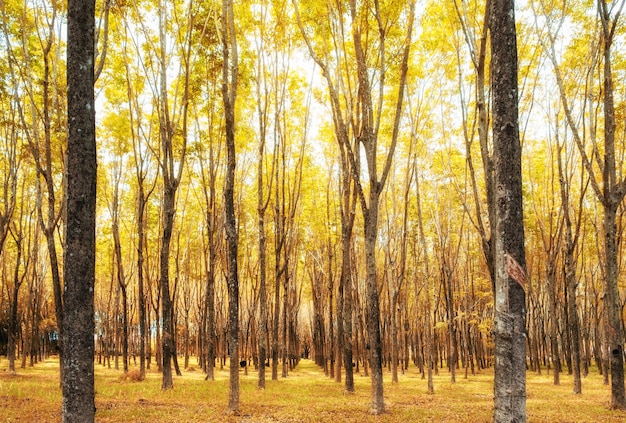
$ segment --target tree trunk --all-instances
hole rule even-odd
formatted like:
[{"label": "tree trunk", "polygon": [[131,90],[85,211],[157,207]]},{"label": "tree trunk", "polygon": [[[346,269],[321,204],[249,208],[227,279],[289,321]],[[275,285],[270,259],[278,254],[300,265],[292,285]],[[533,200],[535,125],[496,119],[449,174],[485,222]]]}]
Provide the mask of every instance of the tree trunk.
[{"label": "tree trunk", "polygon": [[66,181],[67,187],[64,274],[65,287],[64,294],[65,312],[63,321],[62,342],[64,349],[62,359],[63,376],[62,385],[62,422],[93,422],[95,417],[94,360],[94,293],[95,269],[96,163],[95,114],[94,89],[95,0],[86,1],[68,0],[68,13],[67,74],[68,128]]},{"label": "tree trunk", "polygon": [[15,375],[15,363],[18,337],[19,333],[18,320],[18,305],[19,291],[22,281],[19,275],[19,269],[21,265],[22,253],[22,243],[21,222],[20,224],[20,233],[13,234],[16,244],[17,254],[14,265],[13,286],[10,307],[9,306],[10,314],[8,333],[8,339],[7,354],[9,363],[8,368],[9,372]]},{"label": "tree trunk", "polygon": [[618,287],[618,263],[616,239],[617,235],[616,216],[616,211],[617,207],[605,207],[604,225],[605,235],[606,267],[606,272],[605,293],[607,297],[605,302],[607,315],[606,335],[607,345],[610,356],[611,407],[615,409],[622,409],[626,408],[626,402],[624,384],[624,366],[622,338],[623,340],[620,318],[621,311]]},{"label": "tree trunk", "polygon": [[551,358],[553,367],[553,381],[554,385],[560,385],[560,380],[561,365],[560,361],[558,341],[558,313],[556,295],[556,274],[555,263],[556,257],[552,257],[555,255],[549,253],[547,269],[547,277],[548,299],[547,315],[549,327],[549,331]]},{"label": "tree trunk", "polygon": [[[275,256],[275,274],[274,309],[272,333],[272,380],[278,380],[279,344],[280,303],[280,297],[281,277],[285,277],[284,273],[284,268],[281,264],[282,251],[284,247],[284,221],[281,212],[279,198],[279,185],[278,181],[281,180],[279,172],[279,166],[275,165],[276,176],[275,201],[275,244],[274,248]],[[275,146],[276,150],[279,147]]]},{"label": "tree trunk", "polygon": [[343,204],[341,217],[342,223],[342,236],[341,241],[342,249],[341,280],[340,282],[343,290],[343,308],[342,313],[343,323],[343,357],[345,372],[345,389],[347,393],[355,393],[353,369],[353,351],[352,340],[353,336],[352,319],[353,308],[352,293],[353,289],[352,276],[352,234],[354,225],[356,200],[356,196],[350,197],[350,189],[351,179],[350,174],[344,167],[348,165],[347,160],[344,160],[343,182],[344,186]]},{"label": "tree trunk", "polygon": [[526,281],[522,200],[521,161],[521,148],[519,140],[517,75],[517,53],[514,0],[492,0],[489,22],[492,51],[493,130],[496,216],[495,251],[496,259],[494,336],[495,340],[494,422],[526,422],[526,381],[525,292],[524,285]]},{"label": "tree trunk", "polygon": [[169,264],[170,244],[174,219],[174,214],[175,192],[170,188],[166,188],[162,202],[163,212],[163,231],[161,237],[160,262],[160,272],[159,281],[161,292],[161,307],[162,329],[161,339],[162,351],[162,384],[161,389],[165,390],[173,388],[172,369],[172,356],[174,353],[174,333],[172,313],[173,309],[170,292],[169,281]]},{"label": "tree trunk", "polygon": [[333,306],[334,292],[334,281],[332,269],[332,250],[329,242],[328,249],[329,256],[328,259],[328,269],[327,273],[328,281],[328,294],[329,296],[327,305],[329,314],[328,321],[329,322],[328,329],[328,337],[325,343],[325,348],[328,352],[329,367],[326,375],[332,378],[334,377],[335,361],[334,346],[335,342],[334,327],[334,310]]},{"label": "tree trunk", "polygon": [[288,325],[288,310],[289,306],[288,302],[289,280],[289,270],[287,249],[285,248],[284,252],[285,254],[285,261],[284,265],[285,271],[283,275],[283,298],[282,317],[281,319],[283,323],[282,330],[282,370],[281,377],[286,378],[288,374],[288,350],[289,344],[287,335]]},{"label": "tree trunk", "polygon": [[[205,380],[214,380],[214,371],[216,355],[215,305],[215,280],[213,268],[215,262],[212,258],[214,253],[213,238],[210,234],[209,237],[209,248],[210,250],[209,255],[205,299],[206,333],[207,354],[206,361],[206,375]],[[207,230],[212,231],[210,227]]]},{"label": "tree trunk", "polygon": [[228,413],[238,414],[239,410],[239,289],[237,256],[238,242],[237,225],[234,206],[234,191],[236,162],[235,139],[235,104],[237,92],[238,66],[238,58],[232,0],[223,0],[222,7],[223,16],[222,21],[223,65],[222,95],[224,106],[227,155],[227,167],[224,185],[225,229],[227,245],[228,273],[227,277],[228,289],[228,315],[229,337],[230,372]]},{"label": "tree trunk", "polygon": [[[124,270],[120,236],[119,225],[119,186],[121,175],[121,170],[118,166],[115,170],[114,178],[115,182],[113,197],[111,206],[112,224],[112,231],[114,242],[115,270],[115,277],[117,281],[119,292],[122,296],[122,347],[123,369],[124,373],[128,373],[128,312],[127,283]],[[118,344],[119,336],[116,336],[116,369],[118,369]],[[117,332],[119,318],[116,313],[116,334]],[[116,312],[118,311],[118,302],[116,298]]]},{"label": "tree trunk", "polygon": [[214,373],[216,354],[215,293],[215,268],[218,262],[216,241],[218,214],[216,203],[216,187],[217,171],[216,154],[212,135],[210,135],[208,152],[209,169],[205,169],[205,156],[199,159],[202,178],[202,186],[205,204],[205,222],[208,252],[204,253],[206,277],[205,296],[204,295],[202,328],[205,335],[199,341],[200,345],[206,347],[205,355],[202,366],[206,374],[205,380],[214,380]]},{"label": "tree trunk", "polygon": [[[162,343],[162,390],[173,389],[172,370],[171,366],[173,360],[178,374],[179,372],[176,355],[176,342],[175,319],[173,297],[170,293],[169,268],[169,260],[172,234],[176,209],[176,193],[180,183],[186,155],[187,133],[188,91],[189,87],[190,65],[189,40],[185,47],[183,73],[184,81],[180,115],[176,118],[182,120],[181,128],[175,128],[170,113],[170,107],[168,95],[168,80],[167,39],[166,34],[168,22],[167,17],[167,2],[159,0],[158,9],[158,20],[160,55],[159,60],[159,138],[161,146],[161,156],[160,160],[163,185],[161,212],[162,226],[160,253],[159,283],[161,291]],[[176,131],[180,131],[181,137],[180,145],[173,146]],[[176,167],[175,154],[179,155]]]},{"label": "tree trunk", "polygon": [[610,12],[606,0],[598,0],[598,11],[601,19],[603,31],[603,54],[604,64],[603,73],[604,103],[604,151],[603,192],[605,248],[605,274],[606,278],[605,287],[607,314],[607,344],[610,354],[611,382],[611,407],[615,409],[626,409],[626,393],[624,383],[624,360],[623,337],[620,315],[622,311],[618,285],[619,269],[618,263],[617,232],[616,218],[617,212],[626,192],[624,185],[626,181],[622,180],[618,184],[616,164],[615,131],[616,126],[613,90],[613,79],[611,65],[611,50],[616,22],[621,11],[621,7],[614,19],[610,18]]},{"label": "tree trunk", "polygon": [[[572,220],[570,216],[570,203],[569,199],[571,178],[566,173],[562,157],[562,152],[563,146],[559,144],[557,157],[559,173],[560,190],[563,213],[564,229],[565,227],[564,265],[565,281],[567,296],[569,328],[571,340],[572,362],[572,367],[574,379],[573,390],[575,394],[582,394],[580,363],[581,364],[579,317],[578,318],[576,291],[577,287],[576,276],[576,267],[574,254],[580,232],[580,227],[581,221],[580,214],[576,224],[576,235],[574,236],[572,228]],[[584,186],[581,195],[581,201],[588,185],[583,182]]]},{"label": "tree trunk", "polygon": [[336,307],[337,311],[336,318],[337,333],[336,340],[335,356],[337,361],[335,369],[335,381],[339,383],[341,382],[341,373],[343,354],[342,355],[344,340],[343,316],[344,294],[344,288],[342,279],[340,277],[338,288],[338,293],[336,301]]},{"label": "tree trunk", "polygon": [[145,236],[144,231],[146,222],[144,217],[146,204],[143,186],[143,179],[139,179],[137,229],[138,236],[137,255],[138,289],[137,300],[139,304],[140,356],[140,377],[143,381],[145,377],[146,365],[146,345],[149,340],[147,336],[147,327],[146,304],[144,282],[144,246]]},{"label": "tree trunk", "polygon": [[260,331],[258,343],[259,357],[258,388],[265,389],[265,365],[267,358],[268,322],[267,295],[266,250],[265,215],[265,206],[263,204],[263,182],[262,169],[263,147],[260,147],[261,154],[259,159],[258,180],[258,212],[259,252],[260,304],[260,321],[259,323]]},{"label": "tree trunk", "polygon": [[369,339],[369,352],[371,376],[372,380],[370,413],[375,415],[382,414],[385,410],[383,390],[382,349],[380,326],[380,314],[375,255],[376,251],[376,239],[378,230],[378,193],[372,188],[368,210],[364,210],[365,218],[365,245],[366,267],[366,291],[368,308],[367,319],[367,328]]}]

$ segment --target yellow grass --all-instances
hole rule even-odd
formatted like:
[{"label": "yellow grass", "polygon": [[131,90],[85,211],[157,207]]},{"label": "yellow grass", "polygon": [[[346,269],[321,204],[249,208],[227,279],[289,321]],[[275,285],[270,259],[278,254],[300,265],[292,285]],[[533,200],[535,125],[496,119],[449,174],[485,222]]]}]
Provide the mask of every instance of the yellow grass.
[{"label": "yellow grass", "polygon": [[[457,378],[457,384],[450,384],[448,371],[442,371],[435,379],[435,395],[426,394],[426,383],[414,366],[401,376],[399,384],[391,384],[390,374],[385,375],[385,397],[388,413],[381,416],[372,416],[367,413],[369,406],[370,382],[368,377],[356,375],[356,395],[344,395],[343,386],[324,376],[323,372],[309,360],[303,360],[296,370],[290,373],[288,378],[276,381],[268,380],[265,391],[256,390],[257,373],[251,369],[247,376],[241,372],[241,412],[239,416],[226,416],[228,396],[228,369],[216,370],[216,381],[205,381],[203,373],[198,370],[183,371],[183,376],[174,378],[174,390],[160,391],[160,375],[153,370],[149,371],[145,381],[137,382],[131,377],[124,378],[122,372],[96,365],[96,421],[101,422],[300,422],[488,422],[492,420],[492,371],[484,371],[465,380],[461,371]],[[552,385],[552,376],[545,373],[541,376],[528,372],[527,386],[528,394],[527,410],[529,422],[626,422],[626,413],[607,409],[611,388],[602,384],[602,378],[595,371],[583,380],[583,395],[572,394],[572,377],[565,374],[561,376],[561,386]],[[0,361],[0,419],[4,422],[60,422],[61,395],[58,379],[58,359],[51,359],[32,368],[18,369],[17,375],[8,374],[6,361],[3,357]]]}]

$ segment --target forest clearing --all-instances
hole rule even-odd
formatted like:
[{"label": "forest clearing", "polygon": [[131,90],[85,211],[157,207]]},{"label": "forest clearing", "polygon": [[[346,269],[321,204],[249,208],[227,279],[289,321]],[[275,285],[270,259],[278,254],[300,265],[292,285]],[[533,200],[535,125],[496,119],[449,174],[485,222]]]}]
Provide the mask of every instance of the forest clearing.
[{"label": "forest clearing", "polygon": [[[251,369],[246,377],[241,369],[241,408],[238,416],[226,415],[228,396],[228,369],[216,370],[215,381],[206,381],[203,372],[191,366],[174,380],[174,389],[163,391],[160,387],[160,373],[148,370],[145,381],[137,382],[123,378],[123,372],[96,365],[96,422],[148,422],[152,423],[191,422],[356,422],[488,422],[493,420],[493,370],[485,370],[473,376],[461,377],[452,385],[447,369],[434,376],[435,394],[427,394],[426,381],[413,365],[392,385],[389,371],[385,375],[385,399],[388,412],[379,416],[368,415],[368,403],[371,389],[368,376],[355,375],[355,394],[346,394],[342,384],[324,376],[324,371],[310,360],[303,360],[287,378],[268,382],[264,391],[256,388],[257,372]],[[581,396],[572,394],[572,376],[562,374],[561,385],[553,385],[551,374],[529,372],[527,382],[527,404],[528,422],[614,423],[626,421],[626,412],[609,409],[608,399],[610,387],[602,384],[602,377],[594,368],[583,381],[584,392]],[[0,411],[4,422],[59,422],[61,414],[60,405],[61,391],[58,385],[58,358],[53,357],[32,367],[22,369],[14,376],[7,372],[7,361],[0,358]]]}]

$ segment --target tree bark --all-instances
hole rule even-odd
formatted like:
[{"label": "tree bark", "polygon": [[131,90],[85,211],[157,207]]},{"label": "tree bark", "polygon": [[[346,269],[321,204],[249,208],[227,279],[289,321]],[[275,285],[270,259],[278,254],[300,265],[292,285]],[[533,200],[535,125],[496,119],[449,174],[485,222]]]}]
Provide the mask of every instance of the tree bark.
[{"label": "tree bark", "polygon": [[376,241],[378,225],[378,194],[373,189],[370,197],[369,208],[364,210],[365,218],[365,226],[364,230],[365,236],[366,282],[366,292],[368,308],[367,319],[367,330],[369,338],[369,349],[370,367],[372,380],[370,412],[375,415],[383,413],[385,409],[383,391],[382,357],[382,348],[380,328],[380,314],[375,255],[377,242]]},{"label": "tree bark", "polygon": [[355,212],[357,196],[354,188],[352,185],[352,180],[349,161],[345,154],[345,149],[341,143],[340,147],[342,152],[342,195],[341,218],[341,235],[342,257],[340,280],[341,287],[343,291],[343,299],[342,322],[340,322],[343,326],[343,359],[345,371],[345,389],[347,393],[355,393],[353,369],[353,320],[352,316],[353,312],[353,306],[352,293],[353,289],[352,266],[352,260],[353,230],[356,213]]},{"label": "tree bark", "polygon": [[239,410],[239,289],[237,256],[238,246],[238,236],[234,205],[234,191],[236,162],[235,139],[235,104],[237,92],[238,70],[238,57],[232,0],[222,0],[222,40],[223,44],[222,95],[224,106],[227,155],[227,167],[224,185],[225,229],[227,245],[228,273],[227,277],[228,291],[228,310],[230,370],[228,413],[238,414]]},{"label": "tree bark", "polygon": [[514,0],[493,0],[489,18],[492,52],[493,129],[496,215],[495,251],[496,259],[494,336],[495,340],[494,422],[526,422],[526,377],[525,292],[524,285],[526,281],[522,200],[521,159],[521,148],[519,140],[517,70],[517,53]]},{"label": "tree bark", "polygon": [[598,0],[598,8],[603,30],[602,50],[604,62],[603,73],[604,108],[604,161],[603,182],[604,227],[605,241],[605,288],[607,312],[607,341],[610,354],[611,384],[611,407],[615,409],[626,409],[626,393],[624,383],[624,361],[623,338],[620,315],[622,311],[618,285],[619,268],[618,264],[617,231],[616,219],[617,212],[626,192],[625,181],[621,180],[618,184],[616,164],[615,130],[616,126],[613,90],[613,80],[611,62],[611,49],[616,25],[625,2],[621,2],[620,8],[614,18],[610,18],[610,12],[606,0]]},{"label": "tree bark", "polygon": [[62,362],[63,371],[62,390],[62,422],[93,422],[95,417],[94,360],[94,303],[95,255],[96,173],[95,105],[94,100],[94,53],[95,1],[68,0],[67,82],[68,120],[67,162],[67,189],[64,270],[64,314],[62,336],[63,351]]}]

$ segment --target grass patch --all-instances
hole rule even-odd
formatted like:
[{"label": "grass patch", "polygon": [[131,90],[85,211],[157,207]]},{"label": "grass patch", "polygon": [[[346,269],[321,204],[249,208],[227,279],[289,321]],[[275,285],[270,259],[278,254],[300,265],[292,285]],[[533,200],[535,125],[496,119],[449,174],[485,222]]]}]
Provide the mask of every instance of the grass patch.
[{"label": "grass patch", "polygon": [[[426,382],[413,366],[399,378],[399,384],[391,384],[391,376],[385,373],[385,400],[389,412],[381,416],[368,415],[370,396],[370,378],[355,374],[356,394],[346,395],[342,385],[324,376],[323,372],[310,361],[304,360],[287,378],[276,381],[267,380],[264,392],[257,389],[257,373],[250,368],[249,375],[240,374],[241,412],[239,416],[227,416],[228,386],[228,369],[216,370],[216,381],[205,381],[203,373],[198,368],[183,372],[183,377],[175,377],[173,390],[161,391],[161,375],[154,370],[148,371],[144,381],[136,381],[135,366],[125,378],[122,372],[96,365],[96,421],[101,422],[280,422],[393,422],[406,421],[429,422],[468,422],[475,423],[492,421],[493,405],[493,371],[487,370],[465,379],[461,373],[455,384],[450,383],[449,373],[445,371],[434,377],[435,395],[428,395]],[[561,385],[553,386],[551,375],[527,373],[527,413],[529,422],[626,422],[626,413],[609,409],[610,387],[603,385],[601,376],[594,372],[583,380],[583,395],[572,394],[572,376],[561,374]],[[7,361],[0,358],[0,414],[5,422],[60,422],[61,402],[61,391],[59,387],[58,359],[50,359],[31,368],[19,369],[15,376],[7,371]]]}]

